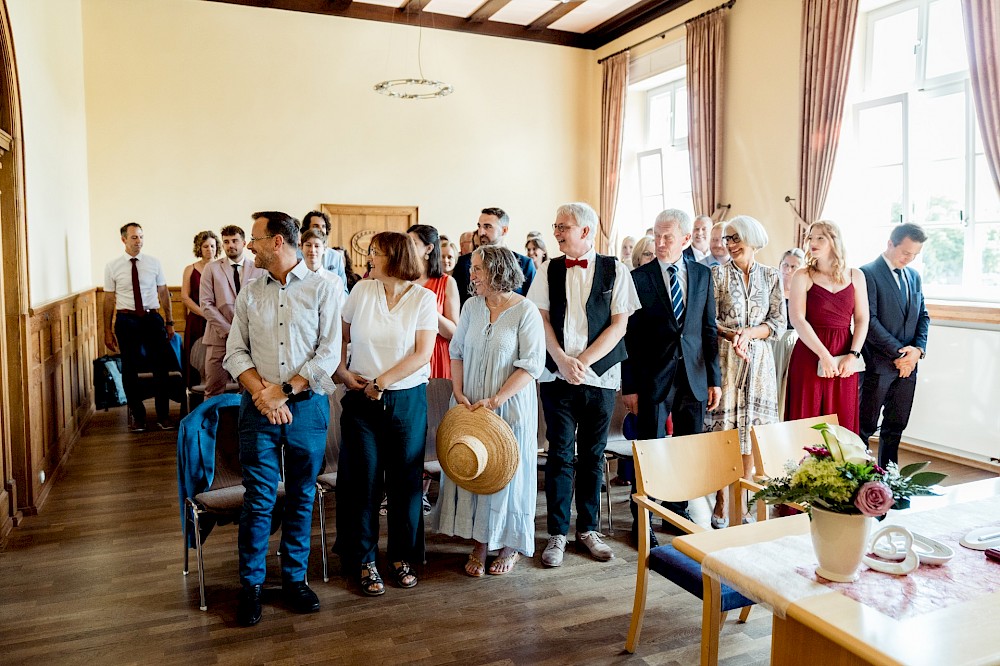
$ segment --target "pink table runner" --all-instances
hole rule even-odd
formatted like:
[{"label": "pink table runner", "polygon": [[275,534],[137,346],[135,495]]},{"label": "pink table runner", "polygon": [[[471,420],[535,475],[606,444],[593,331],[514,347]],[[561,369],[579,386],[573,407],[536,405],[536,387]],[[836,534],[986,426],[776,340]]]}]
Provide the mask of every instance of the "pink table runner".
[{"label": "pink table runner", "polygon": [[834,590],[897,620],[936,610],[1000,590],[1000,564],[987,560],[982,552],[964,548],[957,543],[960,538],[976,527],[1000,526],[1000,496],[919,512],[895,512],[877,527],[895,523],[921,535],[941,541],[956,551],[955,557],[943,566],[922,565],[906,577],[872,571],[863,566],[859,580],[854,583],[832,583],[815,575],[816,560],[808,534],[786,537],[772,541],[721,550],[706,557],[702,569],[783,618],[790,605],[805,598]]}]

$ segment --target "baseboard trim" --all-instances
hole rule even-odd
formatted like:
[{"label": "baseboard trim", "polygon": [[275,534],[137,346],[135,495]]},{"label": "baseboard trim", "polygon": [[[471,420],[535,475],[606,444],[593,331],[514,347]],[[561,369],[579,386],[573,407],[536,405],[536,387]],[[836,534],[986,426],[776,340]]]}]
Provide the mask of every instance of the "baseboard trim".
[{"label": "baseboard trim", "polygon": [[66,447],[64,454],[60,458],[59,462],[53,470],[48,481],[42,488],[33,506],[29,508],[24,509],[26,515],[37,515],[40,511],[48,497],[50,491],[64,471],[66,464],[76,445],[81,438],[83,432],[89,424],[94,414],[95,410],[92,404],[86,410],[85,414],[81,419],[79,427],[75,431]]}]

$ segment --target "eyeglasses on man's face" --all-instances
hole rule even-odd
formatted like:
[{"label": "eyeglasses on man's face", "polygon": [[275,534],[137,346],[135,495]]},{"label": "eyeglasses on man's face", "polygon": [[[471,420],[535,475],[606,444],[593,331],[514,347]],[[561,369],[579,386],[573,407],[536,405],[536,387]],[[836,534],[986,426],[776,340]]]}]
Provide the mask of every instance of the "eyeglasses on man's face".
[{"label": "eyeglasses on man's face", "polygon": [[564,233],[570,229],[579,227],[579,225],[569,225],[558,223],[552,225],[553,231],[557,233]]},{"label": "eyeglasses on man's face", "polygon": [[252,243],[261,241],[272,238],[276,235],[273,234],[263,236],[259,237],[252,237],[251,235],[250,242]]}]

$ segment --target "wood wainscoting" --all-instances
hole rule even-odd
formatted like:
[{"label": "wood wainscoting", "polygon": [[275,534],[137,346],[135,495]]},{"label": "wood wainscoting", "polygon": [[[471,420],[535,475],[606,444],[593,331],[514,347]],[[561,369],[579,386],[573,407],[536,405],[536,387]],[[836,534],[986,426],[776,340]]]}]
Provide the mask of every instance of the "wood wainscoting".
[{"label": "wood wainscoting", "polygon": [[37,513],[62,465],[94,412],[92,362],[97,356],[97,315],[95,290],[91,289],[29,309],[27,320],[27,346],[24,352],[29,382],[25,389],[29,439],[23,459],[26,468],[21,474],[27,481],[26,487],[19,489],[19,509],[26,515]]}]

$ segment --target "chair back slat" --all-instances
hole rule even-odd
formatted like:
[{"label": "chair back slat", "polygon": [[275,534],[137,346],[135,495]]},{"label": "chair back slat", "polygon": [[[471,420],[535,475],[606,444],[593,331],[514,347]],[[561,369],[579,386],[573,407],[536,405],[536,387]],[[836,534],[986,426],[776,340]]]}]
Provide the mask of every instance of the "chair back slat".
[{"label": "chair back slat", "polygon": [[661,500],[682,501],[700,497],[724,488],[738,481],[743,472],[738,433],[735,429],[686,436],[634,441],[633,448],[638,492]]},{"label": "chair back slat", "polygon": [[820,432],[811,427],[823,423],[839,425],[838,415],[834,414],[765,425],[756,425],[751,427],[751,439],[755,468],[755,475],[760,478],[773,478],[784,476],[784,466],[787,461],[799,461],[805,454],[802,447],[823,445],[824,441]]},{"label": "chair back slat", "polygon": [[427,425],[424,461],[437,460],[436,447],[436,439],[438,426],[450,407],[450,403],[453,392],[453,387],[451,379],[437,378],[429,379],[427,390]]},{"label": "chair back slat", "polygon": [[240,449],[239,434],[239,406],[234,405],[219,408],[216,434],[215,455],[215,471],[212,484],[209,490],[213,490],[242,485],[242,468],[239,456]]}]

